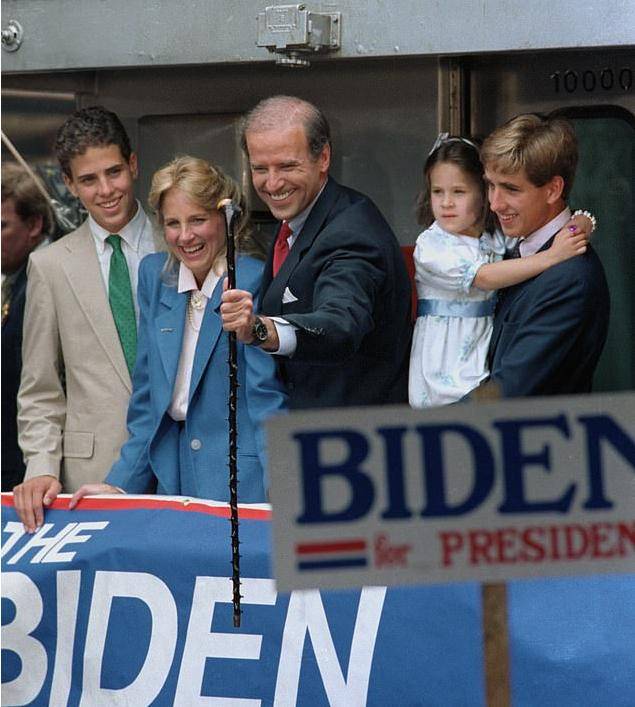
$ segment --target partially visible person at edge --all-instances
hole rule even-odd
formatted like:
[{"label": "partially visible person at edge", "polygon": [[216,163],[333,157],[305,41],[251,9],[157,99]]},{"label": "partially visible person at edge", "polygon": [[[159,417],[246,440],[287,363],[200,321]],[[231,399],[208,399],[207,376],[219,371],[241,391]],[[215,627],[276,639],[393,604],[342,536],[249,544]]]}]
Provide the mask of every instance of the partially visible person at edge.
[{"label": "partially visible person at edge", "polygon": [[[609,291],[603,267],[593,247],[590,243],[584,254],[559,263],[533,278],[504,289],[499,293],[488,357],[490,376],[488,387],[504,397],[511,397],[587,393],[591,391],[593,376],[607,336],[610,311]],[[492,133],[484,142],[481,154],[491,210],[497,215],[505,237],[520,238],[519,255],[523,259],[553,248],[555,235],[572,217],[567,203],[573,183],[578,159],[577,141],[571,123],[560,118],[547,118],[529,114],[516,117]],[[474,392],[482,394],[485,381]]]},{"label": "partially visible person at edge", "polygon": [[136,355],[136,306],[137,268],[142,257],[156,250],[153,226],[133,194],[138,171],[137,159],[119,117],[99,105],[80,110],[68,118],[57,133],[55,148],[66,186],[80,200],[89,213],[88,219],[76,230],[30,256],[24,321],[23,364],[18,400],[19,443],[26,462],[25,481],[14,488],[15,507],[28,532],[33,532],[43,524],[43,510],[62,491],[73,492],[86,482],[101,481],[116,458],[126,437],[125,417],[132,388],[131,377]]},{"label": "partially visible person at edge", "polygon": [[[71,509],[83,495],[120,492],[186,495],[228,502],[228,337],[223,331],[219,313],[226,263],[225,219],[215,206],[226,197],[241,206],[242,213],[236,227],[238,256],[236,264],[237,285],[257,301],[263,264],[249,255],[254,246],[250,239],[245,202],[235,183],[219,169],[193,157],[179,157],[158,171],[153,177],[149,200],[159,219],[169,252],[148,256],[141,264],[139,282],[140,320],[138,354],[128,415],[129,438],[121,449],[121,455],[102,484],[83,485],[71,500]],[[262,422],[286,408],[286,397],[277,378],[274,360],[255,347],[238,344],[238,472],[240,502],[261,502],[266,500],[265,447]]]},{"label": "partially visible person at edge", "polygon": [[236,332],[239,340],[272,355],[287,386],[290,408],[308,408],[396,403],[407,401],[407,374],[411,332],[410,313],[410,283],[400,247],[387,222],[369,198],[337,183],[329,174],[332,152],[328,122],[318,107],[296,97],[278,96],[261,101],[244,119],[242,145],[248,157],[254,189],[280,223],[276,239],[271,246],[264,269],[261,304],[254,303],[252,293],[238,289],[224,292],[221,310],[224,329]]},{"label": "partially visible person at edge", "polygon": [[560,229],[551,248],[524,258],[512,257],[517,239],[506,239],[494,225],[488,207],[482,167],[477,144],[466,138],[441,134],[427,159],[424,168],[424,189],[420,198],[420,222],[428,228],[418,236],[414,252],[415,278],[418,295],[418,313],[412,344],[409,378],[409,400],[412,407],[427,407],[448,404],[460,400],[488,376],[487,353],[492,332],[496,290],[527,280],[560,262],[584,253],[593,222],[581,212]]},{"label": "partially visible person at edge", "polygon": [[53,229],[53,215],[47,200],[25,169],[17,164],[2,163],[1,239],[2,263],[2,338],[1,349],[2,377],[2,438],[1,465],[2,491],[10,491],[24,479],[25,467],[18,443],[17,420],[17,397],[22,366],[21,349],[27,278],[27,260],[32,251],[47,244]]}]

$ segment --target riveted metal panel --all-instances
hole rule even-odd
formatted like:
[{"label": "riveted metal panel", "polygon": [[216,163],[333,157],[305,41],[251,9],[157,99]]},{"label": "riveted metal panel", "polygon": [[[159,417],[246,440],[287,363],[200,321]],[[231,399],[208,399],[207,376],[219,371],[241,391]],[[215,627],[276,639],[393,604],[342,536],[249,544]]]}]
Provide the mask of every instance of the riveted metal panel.
[{"label": "riveted metal panel", "polygon": [[[16,19],[25,31],[21,49],[10,53],[3,50],[3,72],[17,72],[126,67],[273,61],[267,50],[256,46],[258,13],[264,10],[268,3],[256,0],[193,0],[183,3],[164,0],[4,0],[2,4],[2,27]],[[635,44],[635,4],[630,0],[587,0],[483,0],[472,2],[461,0],[366,0],[341,0],[337,2],[306,3],[310,10],[318,12],[341,12],[341,48],[332,55],[314,59],[318,62],[329,62],[331,57],[348,58],[478,53],[563,48],[625,46]]]}]

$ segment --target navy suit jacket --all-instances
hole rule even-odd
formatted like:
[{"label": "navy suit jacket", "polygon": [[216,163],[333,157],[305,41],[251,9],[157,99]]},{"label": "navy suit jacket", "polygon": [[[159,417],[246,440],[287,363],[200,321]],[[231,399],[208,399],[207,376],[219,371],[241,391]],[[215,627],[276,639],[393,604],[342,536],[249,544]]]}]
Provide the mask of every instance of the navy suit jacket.
[{"label": "navy suit jacket", "polygon": [[[168,415],[177,374],[187,313],[188,296],[162,281],[161,274],[167,255],[160,253],[144,257],[139,270],[138,296],[140,311],[137,361],[133,375],[133,389],[127,419],[129,438],[122,448],[120,457],[105,480],[131,493],[155,492],[170,495],[186,495],[228,502],[228,336],[222,329],[220,314],[222,277],[207,305],[200,331],[194,359],[184,433],[194,475],[185,477],[179,463],[181,426]],[[238,404],[237,408],[239,502],[261,502],[266,500],[265,449],[262,422],[271,415],[286,408],[286,397],[276,376],[275,363],[269,355],[252,346],[238,343]],[[236,260],[237,287],[250,291],[257,298],[263,263],[243,255]]]},{"label": "navy suit jacket", "polygon": [[[591,392],[593,374],[607,337],[610,309],[609,291],[603,267],[593,248],[589,246],[585,254],[570,259],[550,268],[534,278],[501,291],[495,316],[489,352],[490,377],[498,384],[504,397],[568,394]],[[541,250],[551,247],[552,238]]]},{"label": "navy suit jacket", "polygon": [[329,179],[276,277],[272,276],[273,243],[263,273],[261,312],[266,316],[281,316],[297,328],[297,349],[291,357],[277,357],[282,378],[288,389],[290,408],[301,408],[396,403],[407,402],[407,376],[411,331],[410,314],[411,286],[398,242],[389,226],[373,203],[365,196]]},{"label": "navy suit jacket", "polygon": [[21,348],[27,277],[25,263],[15,278],[12,289],[9,313],[2,323],[1,350],[2,378],[2,422],[1,451],[2,491],[11,491],[13,487],[22,481],[25,471],[22,453],[18,444],[17,419],[17,396],[20,383],[22,365]]}]

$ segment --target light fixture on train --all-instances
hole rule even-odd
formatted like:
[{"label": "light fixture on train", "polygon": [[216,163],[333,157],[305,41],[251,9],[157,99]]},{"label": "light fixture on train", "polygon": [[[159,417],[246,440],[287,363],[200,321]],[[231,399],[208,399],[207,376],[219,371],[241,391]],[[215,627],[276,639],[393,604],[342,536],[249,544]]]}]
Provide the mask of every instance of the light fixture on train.
[{"label": "light fixture on train", "polygon": [[5,28],[2,29],[1,34],[1,39],[2,47],[5,51],[12,52],[18,50],[21,45],[23,37],[23,29],[19,22],[15,20],[10,20]]},{"label": "light fixture on train", "polygon": [[276,64],[294,67],[306,67],[310,65],[310,58],[312,54],[329,52],[340,48],[341,26],[341,12],[318,13],[307,10],[304,4],[268,6],[257,16],[257,46],[266,48],[276,55]]}]

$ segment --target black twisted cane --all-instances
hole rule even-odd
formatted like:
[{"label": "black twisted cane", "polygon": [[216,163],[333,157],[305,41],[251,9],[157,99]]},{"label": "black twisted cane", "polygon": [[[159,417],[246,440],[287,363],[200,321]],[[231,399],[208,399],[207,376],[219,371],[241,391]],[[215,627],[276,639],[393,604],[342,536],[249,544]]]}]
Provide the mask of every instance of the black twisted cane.
[{"label": "black twisted cane", "polygon": [[[229,332],[229,397],[228,401],[229,453],[229,477],[232,566],[233,608],[233,625],[240,628],[241,622],[240,568],[238,499],[237,440],[237,398],[238,380],[237,357],[237,345],[235,332]],[[240,213],[240,208],[229,199],[223,199],[217,204],[217,209],[223,212],[225,218],[227,262],[228,289],[234,289],[236,285],[234,228],[235,219]]]}]

